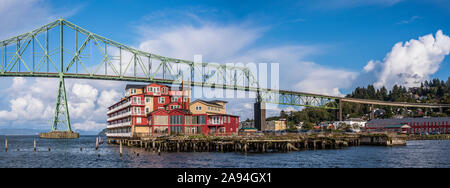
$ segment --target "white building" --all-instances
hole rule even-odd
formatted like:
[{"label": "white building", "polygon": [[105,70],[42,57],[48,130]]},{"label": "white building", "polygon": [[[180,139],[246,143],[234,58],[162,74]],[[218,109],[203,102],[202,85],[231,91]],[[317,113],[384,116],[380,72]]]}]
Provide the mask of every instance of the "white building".
[{"label": "white building", "polygon": [[334,127],[337,128],[342,124],[349,125],[350,125],[352,130],[356,132],[359,132],[366,127],[367,121],[361,119],[355,118],[350,118],[350,119],[343,121],[337,121],[333,122]]}]

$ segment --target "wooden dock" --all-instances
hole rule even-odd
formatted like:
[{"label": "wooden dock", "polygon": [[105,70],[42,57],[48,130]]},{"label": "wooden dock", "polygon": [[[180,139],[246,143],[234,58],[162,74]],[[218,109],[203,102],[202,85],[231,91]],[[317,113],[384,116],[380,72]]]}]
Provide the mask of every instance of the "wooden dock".
[{"label": "wooden dock", "polygon": [[328,149],[336,149],[345,148],[350,146],[371,145],[384,146],[405,145],[407,140],[402,137],[398,137],[389,135],[366,135],[354,134],[352,135],[325,135],[303,136],[272,136],[250,137],[213,137],[191,136],[168,136],[151,138],[137,139],[120,139],[108,138],[108,143],[113,144],[118,144],[121,142],[127,146],[144,148],[148,151],[161,152],[231,152],[254,153],[279,152],[285,152],[305,150]]}]

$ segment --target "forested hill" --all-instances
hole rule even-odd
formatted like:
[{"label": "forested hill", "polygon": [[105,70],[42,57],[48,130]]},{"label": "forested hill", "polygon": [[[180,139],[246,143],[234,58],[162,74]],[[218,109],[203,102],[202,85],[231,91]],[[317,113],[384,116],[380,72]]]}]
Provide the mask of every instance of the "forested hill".
[{"label": "forested hill", "polygon": [[369,85],[367,88],[363,87],[363,88],[358,87],[350,94],[346,96],[348,97],[364,99],[373,99],[386,101],[401,102],[427,103],[441,103],[450,104],[450,76],[447,81],[442,81],[438,79],[434,79],[430,81],[426,81],[422,83],[420,87],[407,88],[402,86],[395,85],[389,92],[385,87],[379,89],[375,89],[373,85]]},{"label": "forested hill", "polygon": [[[367,87],[357,87],[352,93],[347,95],[347,97],[365,99],[369,99],[398,102],[425,103],[437,103],[450,104],[450,77],[445,81],[435,79],[421,83],[420,87],[407,88],[402,86],[395,85],[390,91],[384,87],[377,89],[372,85],[368,85]],[[280,116],[267,118],[269,120],[273,120],[282,118],[287,119],[289,125],[294,125],[304,121],[308,126],[324,121],[334,121],[337,119],[336,110],[329,110],[318,108],[306,108],[301,111],[295,111],[289,112],[281,111]],[[439,110],[435,109],[432,111],[431,109],[409,108],[407,109],[411,111],[406,111],[402,108],[382,106],[375,106],[378,113],[376,115],[377,118],[390,118],[396,115],[401,115],[405,117],[439,116],[450,116],[450,109],[444,109],[444,113],[439,113]],[[344,118],[367,118],[370,111],[369,106],[367,105],[348,103],[344,103],[343,108],[343,112]]]}]

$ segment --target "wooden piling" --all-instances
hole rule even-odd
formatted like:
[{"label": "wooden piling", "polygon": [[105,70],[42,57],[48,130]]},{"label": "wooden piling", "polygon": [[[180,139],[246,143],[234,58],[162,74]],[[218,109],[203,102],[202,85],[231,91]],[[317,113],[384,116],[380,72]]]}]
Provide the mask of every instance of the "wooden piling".
[{"label": "wooden piling", "polygon": [[36,152],[36,140],[34,138],[34,152]]},{"label": "wooden piling", "polygon": [[158,149],[158,155],[162,154],[161,153],[161,146],[159,146]]},{"label": "wooden piling", "polygon": [[8,141],[6,136],[5,138],[5,152],[7,152],[8,148]]},{"label": "wooden piling", "polygon": [[98,136],[96,139],[96,145],[95,149],[98,150],[99,140]]},{"label": "wooden piling", "polygon": [[118,141],[120,142],[120,157],[122,157],[122,140]]},{"label": "wooden piling", "polygon": [[263,143],[262,146],[262,152],[265,153],[265,143]]}]

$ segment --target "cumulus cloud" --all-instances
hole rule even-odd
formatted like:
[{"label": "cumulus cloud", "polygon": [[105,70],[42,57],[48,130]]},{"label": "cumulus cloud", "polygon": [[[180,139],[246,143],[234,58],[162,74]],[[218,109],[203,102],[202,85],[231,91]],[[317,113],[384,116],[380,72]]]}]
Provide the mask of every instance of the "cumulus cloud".
[{"label": "cumulus cloud", "polygon": [[[199,23],[190,25],[180,24],[180,26],[169,27],[162,29],[155,29],[154,25],[143,25],[139,27],[140,36],[143,36],[139,47],[143,50],[171,57],[186,59],[193,59],[195,54],[201,54],[204,60],[209,62],[230,63],[280,63],[280,72],[279,74],[281,82],[279,88],[288,90],[292,90],[308,92],[320,92],[321,94],[338,95],[342,95],[337,88],[348,86],[348,81],[355,73],[345,70],[321,66],[313,62],[308,62],[304,59],[311,55],[320,53],[328,47],[324,45],[310,45],[294,44],[259,47],[252,47],[264,34],[267,28],[259,27],[254,27],[240,23],[235,24],[221,25],[202,20]],[[318,70],[334,75],[339,74],[339,76],[333,76],[320,75]]]},{"label": "cumulus cloud", "polygon": [[11,110],[9,111],[0,111],[0,121],[17,121],[22,123],[31,120],[31,121],[35,120],[39,120],[43,118],[49,118],[52,113],[52,109],[44,104],[40,99],[34,97],[30,94],[10,100],[10,104]]},{"label": "cumulus cloud", "polygon": [[[47,78],[22,78],[18,77],[12,79],[11,86],[7,89],[7,93],[11,93],[9,103],[9,110],[0,110],[0,124],[8,124],[12,126],[33,122],[33,125],[45,125],[49,129],[54,114],[55,100],[57,92],[58,80]],[[74,128],[80,127],[80,130],[91,131],[97,131],[106,128],[106,117],[107,107],[120,99],[123,93],[116,91],[123,88],[121,83],[105,81],[79,80],[66,79],[66,88],[72,124],[78,124]]]},{"label": "cumulus cloud", "polygon": [[342,88],[346,88],[350,87],[353,81],[357,75],[357,73],[350,71],[335,69],[330,68],[321,66],[313,63],[302,63],[301,67],[307,71],[302,71],[303,74],[300,74],[304,79],[297,83],[294,87],[296,91],[301,91],[322,94],[337,96],[343,96],[340,90]]},{"label": "cumulus cloud", "polygon": [[106,128],[106,123],[98,123],[94,121],[86,121],[82,122],[73,124],[73,129],[76,130],[89,131],[96,130],[100,130]]},{"label": "cumulus cloud", "polygon": [[98,90],[89,85],[85,84],[83,84],[75,83],[73,87],[72,86],[72,91],[77,97],[88,100],[96,100],[98,94]]},{"label": "cumulus cloud", "polygon": [[222,60],[230,56],[234,56],[243,48],[254,42],[261,34],[262,29],[256,28],[249,28],[245,26],[238,25],[220,26],[213,24],[206,24],[199,26],[185,25],[166,28],[156,31],[151,27],[145,26],[141,26],[141,35],[145,37],[142,43],[140,43],[139,48],[143,50],[167,56],[175,57],[183,59],[193,59],[194,54],[201,54],[205,57],[213,57],[217,60]]},{"label": "cumulus cloud", "polygon": [[[241,23],[222,25],[215,24],[200,18],[196,17],[198,23],[186,25],[185,22],[159,29],[150,23],[139,27],[139,36],[143,36],[138,40],[142,42],[138,46],[143,50],[175,58],[192,59],[196,53],[203,55],[203,60],[207,62],[230,63],[279,63],[279,80],[283,80],[278,87],[282,89],[309,92],[313,92],[331,95],[342,95],[338,88],[348,87],[352,79],[357,73],[348,70],[332,68],[306,61],[309,56],[319,54],[326,50],[329,47],[325,45],[314,45],[294,44],[254,47],[257,42],[269,28],[259,27]],[[253,105],[254,99],[227,99],[229,102],[229,113],[238,114],[242,120],[248,118],[253,118]],[[278,115],[280,110],[286,107],[274,105],[268,105],[268,116]]]},{"label": "cumulus cloud", "polygon": [[[430,34],[405,42],[400,42],[395,44],[392,49],[385,57],[383,61],[371,60],[364,68],[359,78],[367,80],[365,82],[374,83],[374,86],[379,88],[383,86],[390,89],[394,84],[410,87],[419,86],[421,82],[430,79],[430,76],[437,72],[443,60],[450,52],[450,37],[446,35],[440,30],[434,36]],[[368,78],[372,79],[372,82],[369,82]]]},{"label": "cumulus cloud", "polygon": [[54,8],[48,0],[2,0],[0,3],[0,25],[3,27],[0,30],[0,41],[10,37],[23,33],[47,23],[56,19],[60,17],[67,17],[71,16],[77,12],[81,7],[71,5],[70,9],[62,8]]}]

